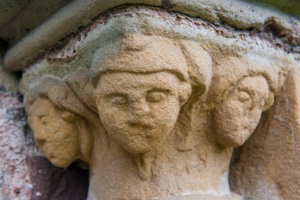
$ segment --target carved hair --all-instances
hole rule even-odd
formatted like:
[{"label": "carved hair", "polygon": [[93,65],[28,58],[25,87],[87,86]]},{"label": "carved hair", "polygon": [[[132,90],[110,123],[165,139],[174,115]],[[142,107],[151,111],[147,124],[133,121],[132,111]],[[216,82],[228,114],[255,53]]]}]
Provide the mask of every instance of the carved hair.
[{"label": "carved hair", "polygon": [[[200,43],[191,40],[175,39],[159,36],[150,36],[139,34],[123,34],[120,38],[116,38],[105,45],[97,51],[94,56],[91,68],[91,77],[94,88],[96,87],[99,79],[104,73],[118,72],[145,73],[143,74],[167,71],[175,75],[176,75],[181,82],[180,89],[180,99],[182,110],[178,116],[179,120],[175,131],[179,137],[187,138],[191,131],[191,110],[194,104],[198,102],[200,98],[208,89],[211,81],[212,73],[212,60],[210,55],[202,48]],[[183,150],[186,149],[185,144],[184,147],[178,147]],[[142,66],[140,58],[141,57],[147,61],[142,60]]]},{"label": "carved hair", "polygon": [[[210,56],[197,42],[185,40],[177,40],[159,36],[148,36],[140,34],[127,34],[113,41],[100,49],[95,53],[91,69],[92,84],[95,86],[101,75],[110,72],[150,73],[153,73],[163,71],[168,71],[176,75],[182,82],[186,82],[201,89],[200,93],[203,94],[208,89],[212,75],[211,70],[212,61]],[[151,60],[153,62],[144,62],[146,65],[139,65],[139,57],[137,56],[144,55],[144,58]],[[130,65],[123,64],[130,59],[131,63]],[[156,65],[151,65],[155,61]]]},{"label": "carved hair", "polygon": [[220,64],[213,66],[213,75],[212,79],[211,86],[207,94],[206,103],[210,105],[211,109],[219,103],[224,99],[225,99],[228,94],[236,85],[239,81],[246,77],[261,76],[265,78],[268,84],[270,95],[269,93],[270,98],[268,101],[269,104],[268,109],[273,103],[274,94],[276,91],[277,79],[277,75],[272,67],[273,66],[261,66],[256,63],[242,58],[234,57],[227,57],[226,59],[218,61]]},{"label": "carved hair", "polygon": [[[73,136],[78,138],[80,142],[80,147],[78,147],[80,154],[78,158],[64,158],[67,159],[75,159],[68,162],[71,163],[77,159],[81,159],[84,161],[89,162],[92,144],[92,133],[90,133],[91,129],[94,125],[95,129],[99,129],[100,121],[96,113],[93,112],[70,88],[63,80],[55,77],[48,76],[48,77],[43,78],[41,82],[30,90],[25,97],[25,106],[27,111],[30,115],[32,111],[31,108],[34,103],[40,98],[44,98],[49,99],[52,104],[59,109],[73,113],[75,116],[81,118],[73,124],[78,127],[78,134]],[[82,91],[82,88],[77,88],[81,91]],[[76,73],[70,76],[77,75]]]},{"label": "carved hair", "polygon": [[93,122],[95,122],[98,117],[87,105],[82,102],[78,96],[74,94],[74,93],[66,83],[61,79],[52,76],[48,76],[43,78],[41,82],[37,85],[32,88],[25,96],[25,106],[26,110],[30,113],[30,108],[38,98],[48,98],[53,104],[55,106],[63,110],[71,112],[87,119]]}]

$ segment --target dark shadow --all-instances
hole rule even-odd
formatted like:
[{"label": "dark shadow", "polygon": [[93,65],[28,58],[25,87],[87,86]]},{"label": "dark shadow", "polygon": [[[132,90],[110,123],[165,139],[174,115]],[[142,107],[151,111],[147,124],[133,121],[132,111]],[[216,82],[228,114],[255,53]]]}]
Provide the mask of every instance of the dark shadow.
[{"label": "dark shadow", "polygon": [[52,164],[44,157],[40,156],[33,156],[27,158],[27,163],[30,170],[30,174],[31,182],[33,185],[31,197],[30,200],[86,200],[88,191],[89,181],[89,171],[81,168],[76,164],[73,164],[66,169],[57,168]]}]

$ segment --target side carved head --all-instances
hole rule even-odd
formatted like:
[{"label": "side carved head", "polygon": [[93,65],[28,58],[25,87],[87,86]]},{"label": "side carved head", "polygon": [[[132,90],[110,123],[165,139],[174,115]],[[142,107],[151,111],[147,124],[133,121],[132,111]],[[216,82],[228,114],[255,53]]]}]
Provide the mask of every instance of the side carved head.
[{"label": "side carved head", "polygon": [[92,137],[89,129],[97,117],[94,113],[90,111],[88,107],[79,99],[63,80],[52,77],[45,77],[38,86],[34,87],[26,94],[25,105],[29,115],[28,120],[29,124],[33,131],[37,145],[50,161],[55,165],[59,167],[68,167],[70,164],[78,159],[89,162],[92,146]]},{"label": "side carved head", "polygon": [[[110,138],[127,151],[134,154],[144,153],[155,150],[166,138],[173,130],[182,106],[186,103],[192,91],[192,85],[197,84],[201,86],[202,93],[206,90],[210,81],[211,73],[211,57],[198,45],[184,41],[176,41],[171,39],[158,36],[149,36],[133,34],[129,34],[110,43],[96,52],[92,65],[91,72],[99,115],[102,123]],[[198,55],[198,61],[194,54]]]},{"label": "side carved head", "polygon": [[242,68],[231,67],[230,73],[237,75],[234,77],[229,75],[221,78],[226,79],[231,79],[232,84],[235,80],[236,82],[231,86],[225,83],[225,81],[216,81],[218,86],[221,83],[229,88],[225,92],[223,98],[216,106],[212,112],[212,121],[213,135],[218,143],[228,147],[236,147],[240,146],[249,138],[256,128],[260,120],[262,112],[266,111],[272,106],[274,101],[273,82],[271,77],[267,72],[259,71],[249,72],[248,66],[240,60],[234,59],[229,59],[228,63],[242,67]]}]

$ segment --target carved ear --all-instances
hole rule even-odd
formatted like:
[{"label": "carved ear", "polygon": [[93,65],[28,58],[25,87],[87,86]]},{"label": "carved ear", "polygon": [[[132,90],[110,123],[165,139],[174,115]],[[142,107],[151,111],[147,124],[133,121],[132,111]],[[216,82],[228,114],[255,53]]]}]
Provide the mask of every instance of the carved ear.
[{"label": "carved ear", "polygon": [[179,43],[181,47],[183,53],[187,61],[188,65],[188,70],[189,74],[190,82],[192,85],[197,87],[200,91],[197,91],[202,94],[208,89],[208,88],[210,84],[212,76],[212,59],[210,55],[201,47],[200,43],[194,41],[186,40],[180,40]]},{"label": "carved ear", "polygon": [[181,106],[182,106],[186,103],[189,98],[191,94],[191,85],[185,82],[183,82],[179,90],[179,98]]},{"label": "carved ear", "polygon": [[61,114],[62,119],[63,119],[68,122],[73,123],[76,119],[77,118],[75,114],[71,112],[67,111],[62,111]]},{"label": "carved ear", "polygon": [[97,112],[97,108],[93,91],[93,87],[90,78],[90,73],[88,69],[83,68],[79,68],[76,72],[65,77],[64,80],[65,82],[73,92],[82,102],[84,104],[89,108],[91,109],[91,111]]},{"label": "carved ear", "polygon": [[274,93],[270,91],[269,94],[268,99],[267,99],[265,104],[263,108],[263,111],[265,111],[269,109],[271,109],[269,108],[273,105],[274,101]]},{"label": "carved ear", "polygon": [[93,136],[92,134],[93,130],[91,129],[96,128],[96,129],[98,128],[93,126],[96,124],[93,125],[88,122],[84,121],[81,121],[81,126],[79,134],[80,150],[80,157],[79,159],[88,163],[90,163],[92,150],[93,148]]}]

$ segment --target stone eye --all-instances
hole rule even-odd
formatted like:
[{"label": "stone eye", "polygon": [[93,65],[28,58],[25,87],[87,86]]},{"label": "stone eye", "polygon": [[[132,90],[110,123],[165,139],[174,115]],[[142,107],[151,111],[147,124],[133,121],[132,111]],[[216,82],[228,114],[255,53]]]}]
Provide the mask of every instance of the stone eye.
[{"label": "stone eye", "polygon": [[42,124],[46,124],[47,122],[47,117],[45,115],[41,115],[43,116],[40,116],[40,119]]},{"label": "stone eye", "polygon": [[244,91],[240,91],[238,94],[238,100],[242,102],[245,102],[251,100],[251,96],[249,95],[250,94]]},{"label": "stone eye", "polygon": [[118,105],[123,105],[127,104],[127,99],[125,97],[119,95],[112,97],[111,102],[112,103]]},{"label": "stone eye", "polygon": [[73,122],[75,120],[76,116],[76,115],[70,112],[62,112],[61,115],[62,119],[68,122]]},{"label": "stone eye", "polygon": [[167,97],[166,93],[161,91],[151,91],[153,92],[149,92],[146,99],[148,100],[146,101],[155,102],[159,102],[165,100]]}]

